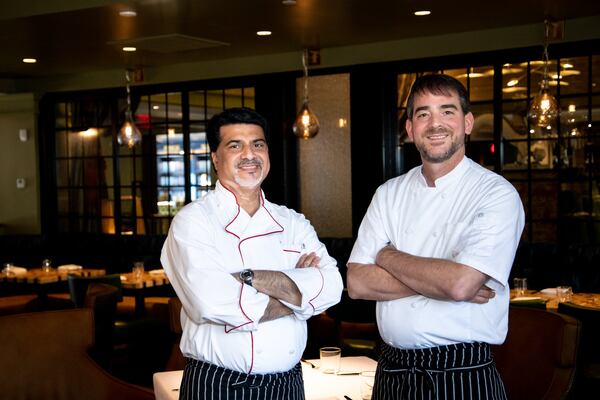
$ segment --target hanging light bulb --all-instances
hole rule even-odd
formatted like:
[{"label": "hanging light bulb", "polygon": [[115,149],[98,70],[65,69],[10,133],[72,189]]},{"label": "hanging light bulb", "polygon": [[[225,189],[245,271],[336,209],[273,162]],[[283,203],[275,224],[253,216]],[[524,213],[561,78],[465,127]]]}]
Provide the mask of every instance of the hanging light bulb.
[{"label": "hanging light bulb", "polygon": [[545,19],[545,37],[543,59],[543,75],[542,80],[540,83],[540,91],[533,99],[530,105],[528,116],[533,124],[546,128],[554,122],[559,113],[559,108],[556,100],[549,91],[548,70],[548,62],[549,64],[548,49],[549,21]]},{"label": "hanging light bulb", "polygon": [[119,132],[118,139],[118,143],[121,145],[127,145],[131,150],[135,145],[141,141],[141,134],[134,122],[132,114],[131,106],[130,85],[130,81],[129,70],[126,70],[126,87],[127,95],[126,99],[127,103],[125,115],[125,121],[121,127]]},{"label": "hanging light bulb", "polygon": [[318,134],[319,130],[319,123],[317,117],[309,108],[308,93],[308,71],[306,63],[306,57],[307,53],[305,50],[302,55],[302,59],[304,74],[303,82],[304,84],[304,90],[303,103],[293,125],[293,132],[298,138],[305,139],[312,138]]}]

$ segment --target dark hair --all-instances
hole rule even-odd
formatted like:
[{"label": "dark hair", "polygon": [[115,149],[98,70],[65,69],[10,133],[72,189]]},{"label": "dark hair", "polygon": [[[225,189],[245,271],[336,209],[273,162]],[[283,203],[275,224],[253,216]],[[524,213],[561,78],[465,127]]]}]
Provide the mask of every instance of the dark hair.
[{"label": "dark hair", "polygon": [[421,94],[427,92],[436,95],[443,95],[448,96],[452,94],[451,92],[456,92],[458,96],[463,113],[466,114],[470,111],[470,104],[465,87],[456,79],[450,76],[441,74],[429,74],[418,77],[413,84],[411,88],[407,103],[407,108],[406,112],[408,120],[412,118],[414,110],[414,98],[417,94]]},{"label": "dark hair", "polygon": [[263,130],[265,138],[268,144],[268,137],[269,133],[268,124],[265,118],[252,109],[244,107],[226,109],[220,113],[213,116],[209,121],[207,127],[207,139],[211,153],[216,151],[221,140],[220,133],[220,129],[222,126],[235,124],[251,124],[260,126]]}]

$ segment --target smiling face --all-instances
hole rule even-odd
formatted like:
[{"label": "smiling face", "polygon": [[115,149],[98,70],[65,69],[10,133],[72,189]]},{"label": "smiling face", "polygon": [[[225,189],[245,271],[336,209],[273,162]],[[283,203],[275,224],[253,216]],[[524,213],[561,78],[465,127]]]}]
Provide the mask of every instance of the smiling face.
[{"label": "smiling face", "polygon": [[458,164],[465,154],[464,140],[466,135],[471,133],[474,119],[471,113],[463,113],[457,93],[449,90],[449,95],[438,95],[427,92],[418,93],[414,98],[414,110],[412,118],[406,121],[406,128],[408,135],[413,141],[419,151],[424,164],[441,164],[445,163],[452,168]]},{"label": "smiling face", "polygon": [[270,164],[267,145],[263,130],[260,126],[252,124],[232,124],[219,127],[220,141],[217,150],[210,154],[219,179],[224,185],[231,188],[238,187],[245,189],[258,189],[270,170]]}]

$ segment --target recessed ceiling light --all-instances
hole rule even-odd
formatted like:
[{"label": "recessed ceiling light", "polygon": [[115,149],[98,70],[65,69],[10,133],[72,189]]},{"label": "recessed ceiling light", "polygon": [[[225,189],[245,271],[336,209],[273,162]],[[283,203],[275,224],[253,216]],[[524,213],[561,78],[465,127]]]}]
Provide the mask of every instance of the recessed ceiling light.
[{"label": "recessed ceiling light", "polygon": [[271,31],[265,30],[260,30],[262,31],[258,31],[255,33],[259,36],[269,36],[273,33]]},{"label": "recessed ceiling light", "polygon": [[135,52],[137,50],[136,47],[126,46],[122,48],[123,51],[128,52]]},{"label": "recessed ceiling light", "polygon": [[23,58],[22,61],[24,63],[32,64],[37,62],[37,59],[33,58]]},{"label": "recessed ceiling light", "polygon": [[513,79],[507,82],[507,86],[511,87],[516,86],[519,82],[519,80],[517,79]]},{"label": "recessed ceiling light", "polygon": [[431,14],[431,11],[429,10],[418,10],[420,11],[415,11],[414,14],[416,16],[426,16]]},{"label": "recessed ceiling light", "polygon": [[119,15],[123,17],[129,17],[129,18],[138,16],[137,15],[137,12],[134,10],[130,9],[126,9],[126,10],[119,11]]}]

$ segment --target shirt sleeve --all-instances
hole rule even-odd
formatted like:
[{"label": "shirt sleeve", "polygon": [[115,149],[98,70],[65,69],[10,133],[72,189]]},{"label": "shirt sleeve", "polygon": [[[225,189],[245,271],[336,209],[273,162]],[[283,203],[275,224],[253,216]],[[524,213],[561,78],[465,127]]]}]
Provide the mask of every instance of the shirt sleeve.
[{"label": "shirt sleeve", "polygon": [[320,263],[318,267],[296,268],[282,271],[295,283],[302,296],[301,304],[297,306],[284,301],[281,302],[291,309],[298,319],[305,320],[316,314],[320,313],[339,302],[343,288],[343,283],[338,269],[336,260],[329,255],[325,246],[319,240],[313,227],[302,215],[296,214],[297,222],[295,220],[293,233],[295,241],[303,243],[303,253],[315,252],[320,258]]},{"label": "shirt sleeve", "polygon": [[264,314],[269,300],[268,296],[258,292],[250,286],[239,283],[222,265],[222,258],[216,244],[213,229],[209,219],[197,211],[193,214],[182,209],[173,220],[161,254],[161,262],[169,279],[180,299],[187,316],[197,324],[210,323],[223,325],[227,332],[256,330],[260,319]]},{"label": "shirt sleeve", "polygon": [[378,253],[381,249],[390,243],[390,236],[386,230],[387,222],[387,211],[385,204],[386,186],[382,185],[377,190],[373,197],[359,228],[357,237],[349,258],[348,263],[374,264]]},{"label": "shirt sleeve", "polygon": [[451,253],[455,254],[454,261],[474,268],[486,274],[493,279],[487,284],[494,289],[506,286],[516,251],[524,226],[524,212],[522,203],[516,190],[507,181],[502,184],[491,188],[486,197],[463,233],[456,248]]}]

